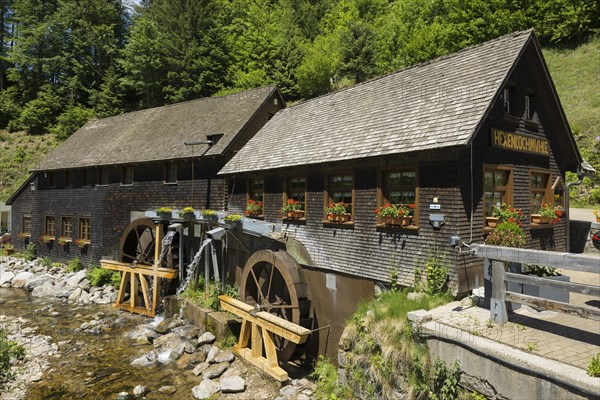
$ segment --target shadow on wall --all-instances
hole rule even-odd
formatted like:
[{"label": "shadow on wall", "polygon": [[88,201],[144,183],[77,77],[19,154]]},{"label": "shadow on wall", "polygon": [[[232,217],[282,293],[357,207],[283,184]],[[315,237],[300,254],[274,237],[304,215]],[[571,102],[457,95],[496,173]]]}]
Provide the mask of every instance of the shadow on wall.
[{"label": "shadow on wall", "polygon": [[590,234],[590,230],[592,223],[587,221],[570,220],[570,253],[583,253],[585,250],[586,244],[589,240],[591,245]]}]

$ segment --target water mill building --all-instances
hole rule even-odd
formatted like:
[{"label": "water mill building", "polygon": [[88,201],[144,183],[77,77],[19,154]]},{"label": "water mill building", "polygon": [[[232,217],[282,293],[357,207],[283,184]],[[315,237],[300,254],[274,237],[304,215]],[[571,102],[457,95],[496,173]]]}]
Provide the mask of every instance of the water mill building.
[{"label": "water mill building", "polygon": [[[413,285],[415,269],[434,253],[449,266],[449,289],[458,295],[483,285],[483,262],[465,253],[448,246],[450,237],[463,243],[482,242],[492,229],[485,221],[495,205],[506,202],[530,215],[543,203],[563,204],[565,171],[576,171],[582,160],[533,30],[509,35],[339,91],[286,108],[277,88],[264,88],[220,98],[203,99],[90,122],[45,158],[22,187],[10,198],[13,231],[36,243],[40,235],[84,237],[91,243],[83,249],[39,243],[37,254],[63,260],[82,254],[90,260],[105,258],[130,261],[141,226],[154,227],[148,212],[160,206],[210,208],[243,214],[249,201],[262,203],[262,210],[244,218],[241,228],[229,228],[221,218],[218,224],[226,228],[228,238],[221,254],[229,280],[240,284],[242,299],[252,304],[264,302],[290,320],[312,329],[322,328],[311,345],[322,354],[334,352],[345,322],[362,298],[372,296],[378,285],[389,283],[393,274],[401,285]],[[529,249],[565,250],[566,223],[540,224],[527,219],[523,223]],[[400,204],[410,209],[407,221],[391,224],[373,212],[387,203]],[[341,201],[347,207],[343,219],[332,218],[325,209]],[[189,246],[197,249],[203,234],[194,229]],[[299,205],[300,213],[281,212],[288,201]],[[210,140],[212,145],[185,146],[184,141]],[[274,298],[260,297],[264,284]],[[26,243],[15,240],[17,249]]]}]

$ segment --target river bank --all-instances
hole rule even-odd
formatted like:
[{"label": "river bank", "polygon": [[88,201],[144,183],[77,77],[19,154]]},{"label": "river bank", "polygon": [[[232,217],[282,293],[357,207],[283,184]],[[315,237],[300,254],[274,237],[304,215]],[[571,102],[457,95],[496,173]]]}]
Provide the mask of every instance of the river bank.
[{"label": "river bank", "polygon": [[45,267],[38,261],[27,262],[23,260],[4,257],[0,262],[0,327],[10,333],[11,338],[26,347],[26,360],[13,366],[18,375],[10,390],[2,394],[0,400],[41,399],[132,399],[136,398],[159,399],[259,399],[304,400],[310,399],[314,390],[314,384],[306,379],[296,380],[284,387],[262,375],[254,368],[238,359],[221,343],[214,343],[214,336],[181,320],[156,318],[154,320],[116,310],[105,302],[113,297],[114,287],[91,287],[83,273],[65,273],[59,266]]}]

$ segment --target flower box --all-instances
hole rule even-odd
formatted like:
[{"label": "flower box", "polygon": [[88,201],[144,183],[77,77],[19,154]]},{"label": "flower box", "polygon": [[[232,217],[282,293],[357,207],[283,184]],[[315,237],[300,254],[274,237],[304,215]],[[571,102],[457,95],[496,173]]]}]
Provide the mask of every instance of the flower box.
[{"label": "flower box", "polygon": [[412,217],[411,216],[408,216],[404,217],[383,217],[383,221],[385,225],[390,226],[407,226],[411,225],[412,221]]},{"label": "flower box", "polygon": [[75,241],[74,239],[74,244],[75,244],[80,248],[84,248],[84,247],[89,245],[91,242],[87,240],[81,239],[76,239]]},{"label": "flower box", "polygon": [[61,237],[57,240],[57,244],[61,246],[65,246],[72,242],[73,241],[69,238],[65,238]]},{"label": "flower box", "polygon": [[55,237],[54,236],[46,235],[41,235],[39,239],[40,242],[43,243],[50,243],[54,241],[55,239]]},{"label": "flower box", "polygon": [[486,222],[488,227],[495,228],[500,222],[500,218],[494,217],[486,217]]},{"label": "flower box", "polygon": [[298,210],[296,211],[291,211],[286,213],[286,218],[291,219],[299,219],[304,217],[304,211],[302,210]]},{"label": "flower box", "polygon": [[331,222],[338,223],[342,223],[347,222],[351,219],[351,214],[349,213],[346,213],[342,214],[328,214],[328,220]]},{"label": "flower box", "polygon": [[548,216],[544,216],[540,214],[531,214],[531,222],[537,224],[546,224],[550,223],[550,217]]}]

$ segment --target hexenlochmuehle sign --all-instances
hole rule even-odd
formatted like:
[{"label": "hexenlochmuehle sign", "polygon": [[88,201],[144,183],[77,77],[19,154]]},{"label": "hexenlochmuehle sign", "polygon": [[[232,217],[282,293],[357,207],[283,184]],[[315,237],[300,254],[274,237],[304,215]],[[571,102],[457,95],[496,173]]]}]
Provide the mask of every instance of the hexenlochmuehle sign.
[{"label": "hexenlochmuehle sign", "polygon": [[548,156],[549,154],[549,145],[548,140],[527,135],[504,131],[496,129],[492,129],[492,146],[512,150]]}]

